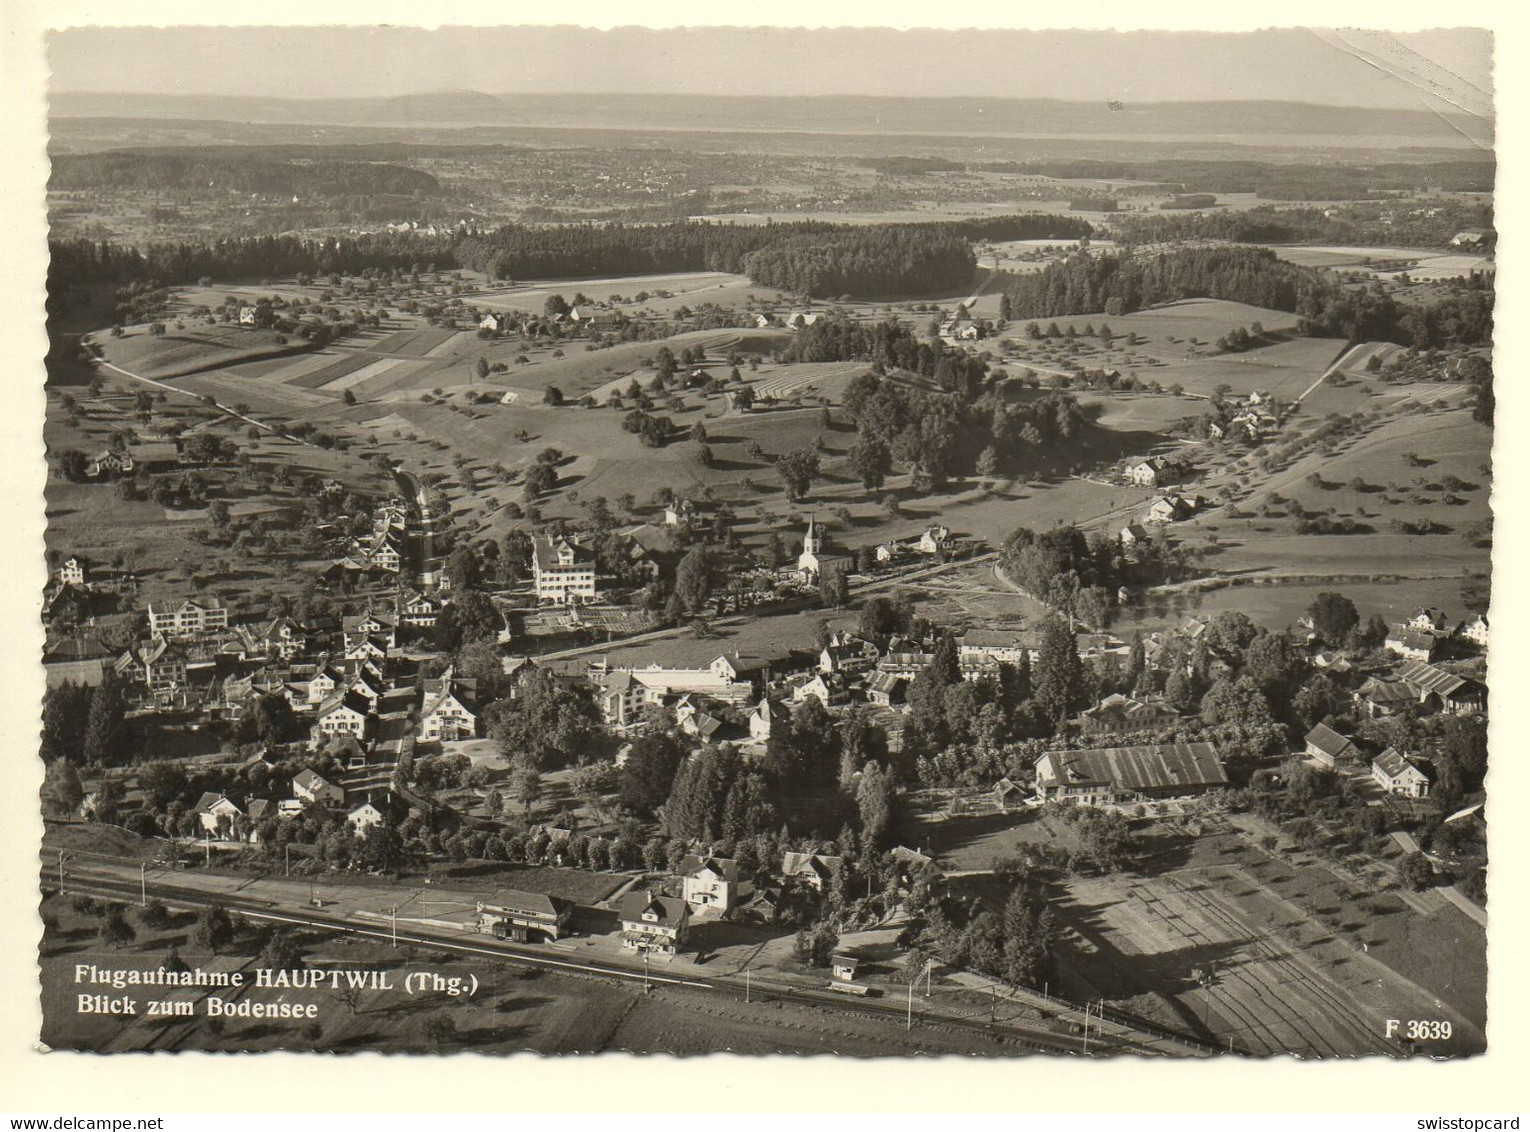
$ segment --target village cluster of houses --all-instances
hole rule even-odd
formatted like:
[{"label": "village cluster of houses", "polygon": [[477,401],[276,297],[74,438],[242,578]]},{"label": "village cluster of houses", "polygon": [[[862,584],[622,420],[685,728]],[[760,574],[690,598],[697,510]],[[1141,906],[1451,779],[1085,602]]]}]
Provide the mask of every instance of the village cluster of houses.
[{"label": "village cluster of houses", "polygon": [[1407,660],[1431,662],[1451,652],[1454,646],[1464,645],[1473,650],[1485,649],[1488,637],[1488,623],[1485,616],[1479,615],[1469,621],[1454,621],[1438,608],[1423,608],[1406,621],[1389,625],[1385,643],[1386,649]]},{"label": "village cluster of houses", "polygon": [[369,775],[357,776],[350,773],[336,782],[307,767],[289,780],[290,794],[282,798],[262,797],[246,799],[242,806],[226,793],[204,791],[192,809],[204,837],[211,841],[239,840],[258,845],[269,819],[288,821],[301,815],[312,806],[330,813],[343,814],[348,828],[356,836],[399,815],[406,807],[396,794],[391,776]]},{"label": "village cluster of houses", "polygon": [[330,562],[320,575],[330,582],[343,581],[353,584],[368,581],[385,581],[399,576],[407,560],[407,548],[410,535],[410,511],[403,499],[393,498],[383,502],[374,509],[371,531],[366,535],[352,540],[346,554]]}]

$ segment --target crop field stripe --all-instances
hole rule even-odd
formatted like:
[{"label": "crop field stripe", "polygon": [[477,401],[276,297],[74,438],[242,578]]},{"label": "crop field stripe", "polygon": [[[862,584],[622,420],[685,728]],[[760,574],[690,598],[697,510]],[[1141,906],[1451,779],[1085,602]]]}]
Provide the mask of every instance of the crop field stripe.
[{"label": "crop field stripe", "polygon": [[258,375],[262,380],[280,383],[289,383],[298,378],[331,364],[344,355],[321,351],[292,360],[279,367]]},{"label": "crop field stripe", "polygon": [[342,357],[327,366],[285,383],[294,386],[307,389],[317,389],[355,370],[373,363],[377,359],[365,354],[353,354],[347,357]]},{"label": "crop field stripe", "polygon": [[382,375],[404,363],[406,359],[397,358],[376,360],[350,373],[336,379],[327,384],[326,391],[342,391],[357,385],[371,377],[377,377]]},{"label": "crop field stripe", "polygon": [[434,358],[443,356],[449,352],[447,347],[453,345],[459,331],[438,331],[433,333],[445,334],[442,340],[426,348],[425,352],[427,357]]}]

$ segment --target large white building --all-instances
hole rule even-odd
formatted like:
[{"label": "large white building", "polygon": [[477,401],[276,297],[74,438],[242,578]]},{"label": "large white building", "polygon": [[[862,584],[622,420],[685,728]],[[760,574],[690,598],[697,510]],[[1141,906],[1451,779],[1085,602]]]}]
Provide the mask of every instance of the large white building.
[{"label": "large white building", "polygon": [[151,635],[160,635],[168,637],[196,635],[226,629],[229,623],[229,610],[217,599],[194,600],[189,599],[177,605],[151,604],[148,608]]},{"label": "large white building", "polygon": [[593,555],[585,548],[566,538],[536,539],[532,564],[534,587],[538,600],[562,604],[575,604],[595,598],[597,591],[596,565]]}]

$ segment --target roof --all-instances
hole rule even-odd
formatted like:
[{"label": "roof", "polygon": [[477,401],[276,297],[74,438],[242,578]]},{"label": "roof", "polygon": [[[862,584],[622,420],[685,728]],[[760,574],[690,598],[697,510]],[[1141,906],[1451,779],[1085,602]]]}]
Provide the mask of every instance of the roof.
[{"label": "roof", "polygon": [[735,861],[731,859],[711,856],[703,857],[694,854],[684,857],[680,864],[679,873],[689,877],[709,870],[719,878],[733,883],[737,876],[737,866]]},{"label": "roof", "polygon": [[1423,769],[1392,747],[1388,747],[1373,760],[1373,767],[1380,769],[1387,777],[1394,780],[1406,775],[1411,771],[1427,780],[1431,777]]},{"label": "roof", "polygon": [[177,462],[181,455],[173,443],[146,443],[133,446],[128,450],[128,455],[138,462]]},{"label": "roof", "polygon": [[652,911],[658,914],[657,924],[668,926],[677,925],[687,917],[688,910],[684,900],[646,891],[636,890],[627,893],[619,903],[618,914],[621,921],[642,922],[645,913]]},{"label": "roof", "polygon": [[1386,640],[1388,644],[1396,642],[1409,649],[1419,649],[1430,653],[1439,646],[1438,638],[1427,632],[1411,629],[1401,623],[1390,627]]},{"label": "roof", "polygon": [[1178,713],[1164,704],[1141,701],[1115,692],[1081,714],[1081,719],[1096,722],[1106,720],[1138,723],[1145,727],[1168,719],[1177,718]]},{"label": "roof", "polygon": [[47,686],[51,688],[66,683],[72,683],[92,687],[100,685],[105,677],[105,661],[100,658],[79,660],[48,661],[44,664]]},{"label": "roof", "polygon": [[783,874],[788,877],[808,873],[813,873],[825,878],[839,871],[843,864],[843,858],[834,856],[787,851],[783,859]]},{"label": "roof", "polygon": [[1412,703],[1416,698],[1416,693],[1406,684],[1400,681],[1386,680],[1371,676],[1361,687],[1358,694],[1369,701],[1379,704],[1392,703]]},{"label": "roof", "polygon": [[1467,687],[1471,682],[1465,678],[1426,663],[1417,661],[1410,661],[1403,664],[1395,673],[1398,679],[1415,688],[1422,694],[1436,694],[1447,698]]},{"label": "roof", "polygon": [[962,648],[985,647],[1019,648],[1026,646],[1026,635],[1020,630],[968,629],[957,639]]},{"label": "roof", "polygon": [[1352,741],[1323,723],[1319,723],[1308,732],[1304,739],[1307,744],[1332,757],[1336,757],[1355,747]]},{"label": "roof", "polygon": [[204,792],[199,798],[193,810],[194,813],[200,813],[209,812],[220,803],[226,803],[237,811],[238,807],[223,794],[214,792]]},{"label": "roof", "polygon": [[[564,538],[554,539],[536,539],[533,543],[537,567],[542,570],[570,569],[574,566],[587,566],[594,564],[594,558],[590,551],[571,539]],[[565,545],[572,550],[574,561],[572,566],[564,566],[558,562],[558,551]]]},{"label": "roof", "polygon": [[1228,780],[1215,744],[1199,742],[1113,748],[1098,750],[1049,752],[1037,762],[1037,780],[1039,786],[1061,786],[1091,784],[1113,785],[1121,789],[1148,790],[1227,784]]},{"label": "roof", "polygon": [[332,786],[327,780],[310,768],[305,768],[294,777],[293,786],[311,790]]},{"label": "roof", "polygon": [[540,916],[558,916],[568,903],[543,893],[537,893],[509,888],[500,888],[479,903],[480,910],[499,910],[507,913]]}]

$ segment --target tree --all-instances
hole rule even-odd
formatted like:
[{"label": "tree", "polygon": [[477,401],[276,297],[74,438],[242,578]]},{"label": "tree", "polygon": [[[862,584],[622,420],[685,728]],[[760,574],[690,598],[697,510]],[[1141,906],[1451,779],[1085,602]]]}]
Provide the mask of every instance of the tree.
[{"label": "tree", "polygon": [[856,799],[863,844],[878,849],[885,845],[892,824],[893,786],[891,780],[879,764],[873,762],[864,765],[856,791]]},{"label": "tree", "polygon": [[642,814],[652,814],[669,797],[677,771],[685,757],[685,749],[673,735],[664,731],[651,731],[633,741],[621,770],[619,796],[622,806]]},{"label": "tree", "polygon": [[107,679],[93,691],[81,746],[82,759],[89,765],[106,765],[122,753],[125,739],[125,727],[126,705],[121,686],[115,679]]},{"label": "tree", "polygon": [[788,501],[797,501],[806,497],[813,481],[819,475],[820,463],[818,454],[810,448],[798,448],[779,455],[775,462],[775,468],[785,484]]},{"label": "tree", "polygon": [[1054,730],[1059,729],[1070,713],[1087,705],[1090,698],[1082,663],[1078,655],[1075,636],[1067,622],[1059,617],[1052,617],[1046,626],[1037,659],[1033,700],[1038,717]]},{"label": "tree", "polygon": [[199,950],[217,953],[232,944],[235,934],[233,921],[224,909],[216,907],[202,909],[198,914],[189,937],[190,945]]},{"label": "tree", "polygon": [[102,943],[114,949],[118,949],[133,942],[137,933],[127,918],[124,907],[118,903],[104,906],[98,928],[98,935]]},{"label": "tree", "polygon": [[819,577],[819,589],[820,601],[825,607],[842,608],[850,603],[851,597],[849,584],[844,572],[844,570],[821,570]]},{"label": "tree", "polygon": [[1346,642],[1350,634],[1360,623],[1359,613],[1351,600],[1335,592],[1323,592],[1316,595],[1308,609],[1314,630],[1323,641],[1331,645],[1341,645]]},{"label": "tree", "polygon": [[860,478],[864,488],[868,491],[879,490],[883,485],[887,474],[891,469],[891,454],[887,444],[875,436],[860,435],[848,455],[849,466]]},{"label": "tree", "polygon": [[258,959],[257,966],[273,970],[297,970],[303,967],[303,956],[293,932],[283,928],[274,928],[267,934]]},{"label": "tree", "polygon": [[676,569],[674,588],[674,596],[683,609],[694,612],[702,608],[710,594],[712,566],[710,554],[702,545],[692,547],[681,560]]},{"label": "tree", "polygon": [[1433,886],[1433,865],[1422,852],[1414,852],[1406,855],[1399,864],[1399,875],[1403,884],[1412,891],[1423,891]]},{"label": "tree", "polygon": [[77,449],[69,448],[59,452],[57,459],[59,473],[65,478],[72,482],[83,482],[87,477],[87,467],[88,461],[85,453]]},{"label": "tree", "polygon": [[602,730],[593,699],[585,689],[561,680],[546,668],[536,668],[521,678],[517,699],[506,702],[506,710],[499,712],[490,726],[490,735],[496,741],[503,756],[511,766],[524,766],[539,770],[555,765],[572,764],[593,753],[598,745]]},{"label": "tree", "polygon": [[826,921],[820,923],[810,932],[805,930],[799,932],[795,942],[795,949],[798,959],[806,964],[816,968],[828,968],[839,945],[839,937],[832,925]]},{"label": "tree", "polygon": [[47,764],[43,788],[44,805],[50,814],[61,817],[73,815],[85,797],[84,789],[74,764],[65,758],[57,758]]}]

